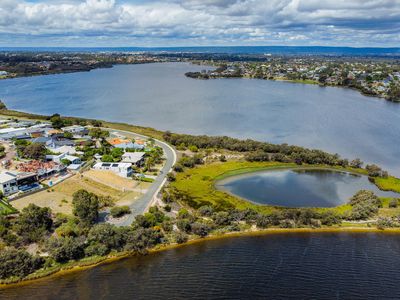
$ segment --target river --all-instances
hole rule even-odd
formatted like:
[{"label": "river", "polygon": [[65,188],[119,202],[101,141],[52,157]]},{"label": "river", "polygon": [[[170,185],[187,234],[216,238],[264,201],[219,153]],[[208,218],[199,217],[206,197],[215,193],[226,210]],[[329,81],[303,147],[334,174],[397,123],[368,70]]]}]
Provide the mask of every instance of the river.
[{"label": "river", "polygon": [[0,80],[0,99],[4,100],[9,108],[36,113],[46,114],[59,113],[66,115],[96,118],[147,126],[184,133],[218,135],[225,135],[242,138],[249,138],[276,143],[286,143],[322,149],[349,158],[359,157],[366,161],[377,163],[394,174],[400,176],[400,148],[398,144],[400,137],[400,105],[377,98],[363,96],[356,91],[340,88],[251,79],[232,79],[198,80],[187,78],[183,74],[190,70],[200,70],[204,67],[181,63],[159,63],[138,65],[118,65],[111,69],[99,69],[89,72],[30,77],[7,80]]},{"label": "river", "polygon": [[46,279],[23,286],[0,291],[1,299],[127,299],[314,299],[400,299],[400,289],[398,285],[400,279],[400,235],[380,233],[293,233],[289,234],[276,234],[215,240],[191,245],[142,257],[136,257],[97,267],[89,270]]}]

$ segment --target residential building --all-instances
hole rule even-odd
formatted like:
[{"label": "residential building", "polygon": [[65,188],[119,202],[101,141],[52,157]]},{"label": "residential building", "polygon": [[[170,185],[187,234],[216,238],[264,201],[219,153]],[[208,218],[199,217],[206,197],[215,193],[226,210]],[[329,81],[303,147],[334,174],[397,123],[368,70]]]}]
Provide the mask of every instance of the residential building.
[{"label": "residential building", "polygon": [[78,125],[71,125],[73,126],[64,127],[60,129],[64,132],[68,132],[74,135],[75,136],[83,136],[88,134],[89,132],[89,131],[86,127]]},{"label": "residential building", "polygon": [[0,173],[0,189],[4,196],[8,196],[10,195],[18,192],[18,188],[17,181],[16,177],[12,175],[7,172],[4,172]]},{"label": "residential building", "polygon": [[132,176],[133,174],[132,164],[130,163],[115,163],[97,162],[93,167],[93,169],[98,170],[104,170],[111,171],[122,177],[126,178]]},{"label": "residential building", "polygon": [[145,152],[127,152],[122,155],[122,162],[129,163],[133,164],[139,167],[143,165],[144,161]]},{"label": "residential building", "polygon": [[46,160],[48,161],[52,161],[56,163],[62,163],[63,160],[67,160],[72,164],[80,165],[82,163],[80,158],[75,156],[70,155],[67,153],[60,153],[62,154],[52,155],[46,155]]}]

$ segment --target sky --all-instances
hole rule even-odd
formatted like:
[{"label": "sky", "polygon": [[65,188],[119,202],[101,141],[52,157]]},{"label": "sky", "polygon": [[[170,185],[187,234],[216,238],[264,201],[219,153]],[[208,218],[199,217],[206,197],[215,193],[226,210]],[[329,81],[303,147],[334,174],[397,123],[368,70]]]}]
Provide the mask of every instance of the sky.
[{"label": "sky", "polygon": [[181,46],[286,45],[309,46],[400,47],[400,0],[165,0],[161,1],[143,0],[0,0],[0,47],[36,47],[41,46],[52,47],[122,47]]}]

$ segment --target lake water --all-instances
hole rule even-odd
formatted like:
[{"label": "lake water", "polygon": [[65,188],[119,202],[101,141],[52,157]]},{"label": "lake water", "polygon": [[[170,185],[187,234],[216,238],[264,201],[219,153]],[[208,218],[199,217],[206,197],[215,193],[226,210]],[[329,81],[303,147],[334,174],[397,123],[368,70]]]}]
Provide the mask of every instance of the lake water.
[{"label": "lake water", "polygon": [[287,143],[322,149],[350,158],[359,157],[366,161],[377,163],[394,174],[400,176],[400,105],[376,98],[367,97],[348,89],[262,80],[236,79],[198,80],[184,77],[184,72],[191,70],[195,71],[204,68],[184,63],[166,63],[164,64],[120,65],[110,69],[100,69],[89,72],[0,80],[0,96],[10,108],[29,112],[46,114],[59,113],[67,115],[104,119],[154,127],[159,129],[196,134],[225,135],[242,138],[249,138],[276,143]]},{"label": "lake water", "polygon": [[[222,79],[205,81],[186,78],[184,72],[203,68],[180,63],[119,66],[89,72],[14,79],[0,81],[0,96],[10,108],[29,112],[47,114],[58,113],[68,115],[104,119],[154,127],[158,129],[197,134],[227,135],[242,138],[250,138],[277,143],[287,143],[319,148],[351,158],[357,157],[379,164],[394,174],[400,175],[400,129],[400,106],[380,99],[365,97],[352,90],[337,88],[322,88],[317,86],[258,80],[236,79]],[[400,299],[400,261],[400,235],[368,234],[290,234],[228,239],[207,242],[147,256],[130,259],[82,272],[45,280],[30,285],[0,291],[0,299],[258,299]]]},{"label": "lake water", "polygon": [[400,235],[395,235],[380,233],[306,233],[302,234],[296,233],[234,238],[209,241],[147,256],[128,259],[85,271],[47,279],[24,286],[0,291],[0,299],[58,299],[187,299],[364,299],[400,299],[400,259]]},{"label": "lake water", "polygon": [[372,191],[379,196],[388,197],[400,197],[400,194],[381,191],[364,176],[354,175],[349,173],[324,170],[275,170],[273,171],[265,171],[239,175],[227,178],[217,183],[217,188],[224,190],[255,203],[289,207],[334,207],[345,203],[358,191],[363,189]]}]

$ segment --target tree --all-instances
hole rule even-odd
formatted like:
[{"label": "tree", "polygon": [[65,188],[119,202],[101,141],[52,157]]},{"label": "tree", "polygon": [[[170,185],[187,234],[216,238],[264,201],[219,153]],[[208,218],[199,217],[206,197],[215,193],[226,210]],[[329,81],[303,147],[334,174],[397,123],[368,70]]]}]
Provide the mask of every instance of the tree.
[{"label": "tree", "polygon": [[74,193],[72,202],[73,206],[73,211],[74,215],[78,217],[85,225],[90,225],[95,223],[98,217],[98,213],[99,205],[98,196],[85,190],[81,189]]},{"label": "tree", "polygon": [[21,235],[27,242],[33,242],[37,241],[46,233],[50,230],[53,222],[51,216],[51,209],[46,207],[42,208],[34,204],[29,204],[27,207],[23,208],[18,219],[17,220],[15,228],[17,233]]},{"label": "tree", "polygon": [[50,122],[52,123],[52,127],[56,129],[60,129],[60,128],[64,127],[64,122],[60,115],[61,114],[53,114],[50,118]]},{"label": "tree", "polygon": [[104,155],[103,155],[101,159],[103,163],[104,162],[114,162],[114,159],[112,155],[106,154]]},{"label": "tree", "polygon": [[111,150],[111,155],[114,159],[114,161],[120,161],[123,154],[124,154],[124,150],[121,148],[115,148]]},{"label": "tree", "polygon": [[89,134],[92,138],[103,139],[109,137],[110,134],[109,131],[100,130],[102,129],[95,127],[97,128],[94,128],[90,129]]},{"label": "tree", "polygon": [[0,253],[0,278],[5,279],[14,276],[22,278],[32,273],[41,267],[43,263],[43,259],[34,257],[30,254],[24,250],[19,250],[12,248],[7,249],[3,249]]},{"label": "tree", "polygon": [[3,101],[1,99],[0,101],[0,110],[7,110],[7,108]]},{"label": "tree", "polygon": [[47,152],[47,150],[44,144],[40,143],[33,143],[26,146],[23,151],[23,157],[26,158],[37,160],[39,160],[44,159]]},{"label": "tree", "polygon": [[74,260],[79,259],[84,257],[84,241],[78,238],[68,237],[63,237],[59,238],[51,237],[47,242],[46,247],[50,254],[52,258],[58,262],[63,263],[67,262],[70,260]]},{"label": "tree", "polygon": [[380,167],[374,164],[370,165],[367,165],[366,168],[367,172],[368,170],[368,176],[373,177],[387,177],[387,172],[383,171]]},{"label": "tree", "polygon": [[132,251],[140,253],[146,253],[147,248],[153,247],[161,242],[161,238],[163,237],[162,233],[158,230],[149,228],[139,228],[129,230],[126,234],[126,244],[124,249],[128,251]]},{"label": "tree", "polygon": [[69,166],[71,163],[71,161],[67,159],[61,159],[61,163],[66,166]]},{"label": "tree", "polygon": [[107,253],[114,249],[118,250],[122,248],[124,244],[124,242],[120,233],[117,228],[113,225],[106,223],[98,224],[92,227],[89,231],[87,237],[87,241],[91,244],[101,244],[105,246],[107,250]]},{"label": "tree", "polygon": [[64,132],[63,135],[64,138],[68,139],[72,139],[73,138],[73,134],[70,132]]},{"label": "tree", "polygon": [[155,226],[156,224],[156,219],[154,215],[150,213],[146,213],[145,215],[137,215],[135,218],[135,222],[134,222],[137,227],[145,228],[149,228]]}]

